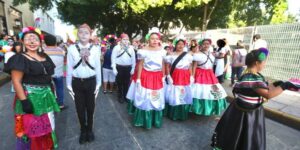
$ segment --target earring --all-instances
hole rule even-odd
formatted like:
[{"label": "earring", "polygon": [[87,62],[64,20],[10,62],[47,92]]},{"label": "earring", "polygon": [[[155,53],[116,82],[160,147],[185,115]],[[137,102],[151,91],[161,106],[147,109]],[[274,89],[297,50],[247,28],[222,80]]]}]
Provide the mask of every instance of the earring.
[{"label": "earring", "polygon": [[26,52],[25,46],[23,46],[23,52]]},{"label": "earring", "polygon": [[42,50],[41,47],[39,47],[38,52],[40,52],[41,54]]}]

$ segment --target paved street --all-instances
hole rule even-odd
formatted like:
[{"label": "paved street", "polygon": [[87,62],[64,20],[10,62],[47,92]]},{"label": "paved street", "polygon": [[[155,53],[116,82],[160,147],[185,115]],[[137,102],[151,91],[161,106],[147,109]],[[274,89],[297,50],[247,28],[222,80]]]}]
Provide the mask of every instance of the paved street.
[{"label": "paved street", "polygon": [[[148,150],[152,149],[159,150],[165,149],[176,150],[210,150],[210,139],[214,128],[217,122],[215,117],[205,117],[193,116],[188,120],[184,122],[176,121],[172,121],[166,118],[165,117],[163,127],[159,129],[154,128],[149,130],[133,127],[131,123],[131,116],[128,115],[126,111],[126,104],[119,104],[115,99],[116,96],[108,94],[106,95],[101,94],[97,100],[95,116],[94,130],[96,134],[96,138],[95,142],[89,144],[81,145],[78,144],[79,127],[73,102],[67,94],[66,91],[66,103],[69,107],[68,109],[60,113],[56,114],[56,130],[59,142],[59,150],[97,150],[101,149],[106,150],[117,149],[124,150],[122,149],[132,150],[139,149]],[[0,123],[1,127],[0,134],[0,149],[13,150],[15,141],[13,120],[12,105],[13,94],[10,91],[10,82],[1,87],[0,88]],[[267,135],[267,150],[300,150],[300,145],[299,141],[300,137],[300,131],[298,131],[268,119],[266,119]]]}]

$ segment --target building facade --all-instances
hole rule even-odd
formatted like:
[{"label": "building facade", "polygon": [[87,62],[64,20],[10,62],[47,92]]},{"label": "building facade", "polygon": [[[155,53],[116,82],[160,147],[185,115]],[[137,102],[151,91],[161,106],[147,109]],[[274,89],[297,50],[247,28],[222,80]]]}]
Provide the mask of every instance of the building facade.
[{"label": "building facade", "polygon": [[43,12],[43,11],[39,9],[34,12],[34,18],[35,18],[34,22],[34,26],[37,27],[46,32],[49,34],[55,35],[53,34],[55,34],[55,30],[54,26],[55,22],[53,18],[50,16],[51,12],[52,11]]},{"label": "building facade", "polygon": [[0,33],[11,35],[16,35],[21,31],[24,26],[33,26],[34,24],[34,18],[32,11],[30,11],[29,6],[27,3],[22,5],[14,6],[12,4],[13,0],[0,0]]}]

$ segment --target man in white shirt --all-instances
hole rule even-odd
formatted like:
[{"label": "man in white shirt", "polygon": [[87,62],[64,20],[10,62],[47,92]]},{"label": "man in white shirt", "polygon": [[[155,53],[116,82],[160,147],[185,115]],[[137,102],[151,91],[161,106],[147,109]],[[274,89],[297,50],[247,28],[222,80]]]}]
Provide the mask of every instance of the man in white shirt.
[{"label": "man in white shirt", "polygon": [[44,48],[46,55],[47,53],[54,63],[56,67],[55,68],[54,75],[52,76],[55,86],[56,94],[57,98],[57,102],[59,105],[61,109],[63,109],[65,108],[64,101],[64,88],[63,77],[64,59],[65,53],[63,49],[57,46],[56,39],[56,37],[52,35],[46,35],[44,39],[46,46],[45,48]]},{"label": "man in white shirt", "polygon": [[253,50],[261,48],[267,48],[267,42],[265,40],[261,39],[261,38],[260,34],[257,34],[253,36]]},{"label": "man in white shirt", "polygon": [[129,39],[128,35],[124,33],[120,36],[121,39],[120,44],[114,47],[111,58],[112,64],[113,73],[116,75],[116,79],[118,87],[118,99],[120,103],[122,103],[127,100],[126,99],[126,95],[128,91],[131,76],[134,72],[136,62],[134,49],[131,45],[130,47]]},{"label": "man in white shirt", "polygon": [[75,99],[75,102],[77,113],[81,128],[81,131],[79,139],[79,143],[82,144],[86,142],[90,142],[94,141],[93,126],[93,121],[95,105],[95,100],[98,94],[101,83],[101,67],[100,58],[101,54],[100,47],[92,44],[89,41],[91,37],[92,30],[90,28],[86,23],[78,27],[78,33],[79,42],[73,45],[68,48],[67,61],[67,87],[72,98]]}]

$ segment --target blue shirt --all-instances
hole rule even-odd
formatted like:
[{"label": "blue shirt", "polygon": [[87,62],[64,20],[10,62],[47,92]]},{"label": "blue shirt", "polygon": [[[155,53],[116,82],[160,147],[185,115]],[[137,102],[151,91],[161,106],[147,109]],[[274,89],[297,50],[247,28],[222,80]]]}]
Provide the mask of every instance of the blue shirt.
[{"label": "blue shirt", "polygon": [[110,47],[110,49],[109,49],[105,52],[104,57],[103,68],[110,69],[112,69],[111,64],[111,58],[112,52],[114,47]]}]

